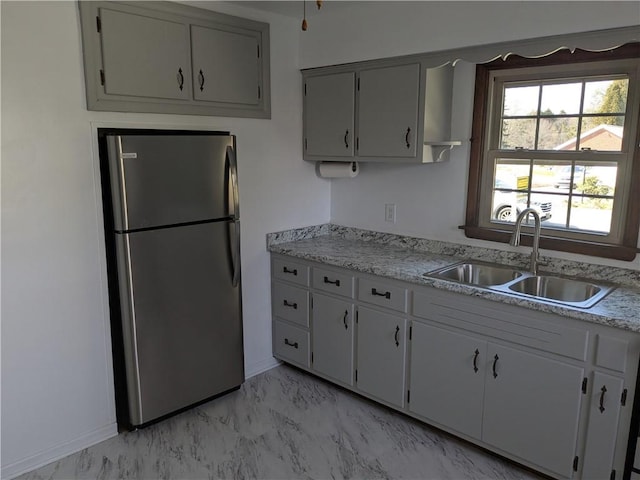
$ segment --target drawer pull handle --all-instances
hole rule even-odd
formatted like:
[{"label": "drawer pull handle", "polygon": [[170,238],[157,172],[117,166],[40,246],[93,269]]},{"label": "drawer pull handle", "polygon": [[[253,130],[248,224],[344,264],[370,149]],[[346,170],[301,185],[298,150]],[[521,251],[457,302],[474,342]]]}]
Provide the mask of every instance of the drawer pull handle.
[{"label": "drawer pull handle", "polygon": [[345,329],[348,329],[347,319],[348,315],[348,310],[345,310],[345,312],[343,318],[343,322]]},{"label": "drawer pull handle", "polygon": [[339,288],[340,284],[340,280],[338,279],[337,279],[334,281],[329,280],[327,276],[324,276],[324,283],[327,284],[332,284]]},{"label": "drawer pull handle", "polygon": [[385,299],[390,299],[391,297],[391,292],[389,291],[382,293],[379,292],[375,289],[377,288],[372,288],[371,293],[375,296],[381,296],[387,298]]},{"label": "drawer pull handle", "polygon": [[606,386],[603,385],[601,389],[601,393],[599,403],[599,409],[600,413],[604,413],[605,409],[604,404],[604,400],[605,394],[607,391]]},{"label": "drawer pull handle", "polygon": [[399,326],[396,326],[395,335],[394,335],[396,347],[400,346],[399,345],[399,333],[400,329]]},{"label": "drawer pull handle", "polygon": [[408,127],[406,133],[405,138],[406,148],[410,148],[411,145],[410,144],[409,136],[411,131],[410,127]]},{"label": "drawer pull handle", "polygon": [[292,275],[297,276],[297,269],[289,270],[286,266],[284,267],[283,268],[283,272],[289,274],[294,274]]},{"label": "drawer pull handle", "polygon": [[349,148],[348,138],[349,134],[349,130],[347,129],[345,133],[344,138],[345,148]]},{"label": "drawer pull handle", "polygon": [[294,349],[298,349],[298,342],[292,343],[286,338],[284,340],[285,345],[286,345],[296,348]]},{"label": "drawer pull handle", "polygon": [[284,306],[286,307],[290,307],[294,309],[297,309],[298,306],[297,303],[289,303],[285,298],[284,302]]},{"label": "drawer pull handle", "polygon": [[477,360],[480,352],[477,348],[474,353],[473,364],[473,368],[475,373],[478,373]]},{"label": "drawer pull handle", "polygon": [[496,378],[497,378],[498,375],[496,369],[497,363],[499,359],[499,357],[497,354],[494,356],[493,367],[492,366],[493,373],[493,377]]}]

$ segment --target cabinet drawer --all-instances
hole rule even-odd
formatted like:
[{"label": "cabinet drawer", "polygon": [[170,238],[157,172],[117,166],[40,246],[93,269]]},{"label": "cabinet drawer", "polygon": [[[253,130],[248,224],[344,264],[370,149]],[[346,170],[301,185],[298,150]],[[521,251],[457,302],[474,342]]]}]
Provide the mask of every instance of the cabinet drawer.
[{"label": "cabinet drawer", "polygon": [[596,365],[623,373],[626,368],[626,361],[628,346],[628,342],[624,340],[607,336],[600,334],[597,335]]},{"label": "cabinet drawer", "polygon": [[359,278],[358,297],[359,300],[389,308],[397,311],[406,312],[407,308],[406,294],[407,290],[404,288],[390,285],[383,282]]},{"label": "cabinet drawer", "polygon": [[272,265],[272,277],[306,286],[309,286],[309,267],[305,265],[286,259],[274,259]]},{"label": "cabinet drawer", "polygon": [[281,318],[298,324],[305,327],[309,326],[309,293],[307,290],[277,282],[272,283],[272,300],[273,316]]},{"label": "cabinet drawer", "polygon": [[309,332],[301,328],[276,320],[273,323],[273,346],[274,356],[283,360],[294,362],[309,369],[310,364],[309,351]]},{"label": "cabinet drawer", "polygon": [[314,268],[312,276],[313,278],[313,287],[317,289],[351,298],[353,297],[354,290],[353,286],[354,282],[354,277],[348,274],[331,271],[318,268]]}]

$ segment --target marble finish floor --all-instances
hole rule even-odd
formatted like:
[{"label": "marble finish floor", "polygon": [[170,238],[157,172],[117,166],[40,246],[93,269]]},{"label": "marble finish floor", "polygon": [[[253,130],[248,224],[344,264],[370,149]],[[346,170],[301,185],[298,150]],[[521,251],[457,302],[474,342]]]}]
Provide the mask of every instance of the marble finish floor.
[{"label": "marble finish floor", "polygon": [[239,390],[142,430],[122,434],[19,477],[23,480],[68,479],[318,479],[340,478],[363,479],[491,479],[528,480],[538,478],[535,474],[425,425],[295,369],[283,365],[248,380]]}]

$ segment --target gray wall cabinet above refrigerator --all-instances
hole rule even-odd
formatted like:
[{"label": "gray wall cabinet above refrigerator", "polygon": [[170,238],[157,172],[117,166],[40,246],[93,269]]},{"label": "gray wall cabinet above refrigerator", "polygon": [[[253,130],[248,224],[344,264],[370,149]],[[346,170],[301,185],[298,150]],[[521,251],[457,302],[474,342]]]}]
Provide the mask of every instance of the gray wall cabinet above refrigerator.
[{"label": "gray wall cabinet above refrigerator", "polygon": [[166,2],[98,2],[80,1],[79,5],[82,34],[87,104],[88,110],[187,114],[263,118],[270,118],[270,85],[269,24],[183,5]]},{"label": "gray wall cabinet above refrigerator", "polygon": [[303,145],[304,159],[310,161],[341,161],[354,160],[366,162],[427,163],[446,160],[452,143],[450,139],[453,68],[450,64],[431,68],[417,58],[409,60],[398,58],[303,70],[304,120]]}]

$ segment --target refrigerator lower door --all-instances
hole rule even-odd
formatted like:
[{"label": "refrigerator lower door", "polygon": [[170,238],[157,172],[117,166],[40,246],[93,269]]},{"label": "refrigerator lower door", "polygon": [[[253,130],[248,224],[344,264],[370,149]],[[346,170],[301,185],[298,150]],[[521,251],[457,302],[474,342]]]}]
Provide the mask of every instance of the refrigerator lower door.
[{"label": "refrigerator lower door", "polygon": [[214,222],[116,235],[117,250],[130,424],[140,425],[240,385],[244,379],[240,285],[233,286],[233,265],[231,259],[233,240],[230,235],[232,227],[231,222]]}]

